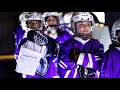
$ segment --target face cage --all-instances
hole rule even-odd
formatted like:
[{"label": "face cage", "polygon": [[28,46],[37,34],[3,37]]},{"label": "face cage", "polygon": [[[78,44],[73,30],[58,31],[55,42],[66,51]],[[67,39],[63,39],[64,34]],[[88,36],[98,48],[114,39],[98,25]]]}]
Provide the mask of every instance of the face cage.
[{"label": "face cage", "polygon": [[[27,31],[34,30],[34,29],[29,28],[28,23],[29,20],[27,20],[26,23]],[[41,26],[40,27],[37,31],[39,31],[43,30],[43,24],[41,20],[40,21]]]},{"label": "face cage", "polygon": [[[45,19],[47,17],[48,17],[50,16],[46,16],[45,18],[44,16],[43,23],[44,27],[47,29],[54,29],[50,27]],[[59,16],[55,16],[58,18],[56,18],[58,22],[58,26],[57,24],[56,27],[53,28],[55,29],[59,28],[60,24],[60,17]]]},{"label": "face cage", "polygon": [[[75,24],[76,23],[72,22],[71,27],[73,31],[73,33],[77,36],[79,36],[79,34],[78,34],[76,29]],[[91,31],[92,33],[94,26],[92,24]],[[90,34],[91,34],[91,33],[90,32]]]},{"label": "face cage", "polygon": [[120,30],[115,30],[113,34],[112,32],[112,36],[111,40],[115,42],[120,43],[119,39],[118,41],[119,37],[117,35],[119,31],[120,33]]}]

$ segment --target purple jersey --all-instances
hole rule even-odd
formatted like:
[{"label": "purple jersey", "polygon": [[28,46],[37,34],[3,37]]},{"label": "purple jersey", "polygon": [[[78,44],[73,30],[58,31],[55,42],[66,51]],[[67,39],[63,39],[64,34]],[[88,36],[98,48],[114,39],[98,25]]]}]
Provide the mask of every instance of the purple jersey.
[{"label": "purple jersey", "polygon": [[[91,39],[87,41],[87,42],[83,44],[79,41],[73,38],[72,38],[68,40],[61,46],[59,56],[59,58],[58,73],[61,78],[80,78],[79,76],[78,69],[80,64],[81,65],[87,67],[92,68],[96,70],[100,71],[101,63],[101,59],[104,53],[104,48],[102,44],[97,40],[95,39]],[[70,53],[70,50],[74,50],[75,49],[79,49],[83,52],[81,53],[80,54],[78,59],[79,65],[76,63],[68,58]]]},{"label": "purple jersey", "polygon": [[[62,31],[61,35],[57,35],[59,36],[55,39],[59,44],[59,47],[62,47],[61,46],[65,41],[70,39],[71,37],[72,39],[72,35],[65,31]],[[58,67],[58,58],[57,58],[55,62],[55,65],[57,65],[56,67]],[[58,73],[58,68],[56,68],[56,73]],[[57,48],[59,49],[61,48]],[[58,74],[58,76],[59,76],[59,75]]]},{"label": "purple jersey", "polygon": [[102,64],[100,78],[120,78],[120,70],[119,66],[120,62],[120,46],[118,47],[116,47],[108,49],[105,53],[103,59],[103,63]]},{"label": "purple jersey", "polygon": [[15,52],[14,52],[16,60],[17,60],[19,52],[19,50],[18,46],[23,37],[25,33],[25,29],[24,31],[21,26],[18,26],[16,29],[15,34],[14,32],[15,40]]},{"label": "purple jersey", "polygon": [[[35,79],[37,77],[37,78],[53,78],[54,76],[58,76],[58,73],[57,72],[58,72],[58,58],[57,57],[51,57],[51,58],[49,58],[49,60],[50,61],[49,64],[50,64],[50,67],[46,75],[41,77],[38,75],[37,74],[35,75]],[[72,35],[71,35],[68,32],[64,31],[60,34],[57,37],[56,39],[53,40],[57,41],[59,44],[60,47],[67,40],[71,38],[72,38]],[[31,76],[27,76],[27,78],[34,78],[34,77],[31,77]],[[51,45],[52,46],[52,45]],[[52,47],[53,48],[53,47]],[[59,48],[58,49],[59,49]]]},{"label": "purple jersey", "polygon": [[63,31],[61,35],[58,35],[58,36],[55,40],[61,43],[62,44],[67,40],[73,37],[72,36],[72,35],[65,31]]}]

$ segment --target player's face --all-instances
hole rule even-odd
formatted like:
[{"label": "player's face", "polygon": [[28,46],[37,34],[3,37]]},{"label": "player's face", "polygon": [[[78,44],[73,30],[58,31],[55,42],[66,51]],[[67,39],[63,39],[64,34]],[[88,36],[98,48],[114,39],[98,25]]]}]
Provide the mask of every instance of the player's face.
[{"label": "player's face", "polygon": [[117,34],[118,38],[117,38],[120,43],[120,30],[118,30]]},{"label": "player's face", "polygon": [[46,21],[48,25],[58,25],[58,22],[56,18],[52,16],[49,16]]},{"label": "player's face", "polygon": [[81,21],[83,22],[76,22],[76,29],[78,33],[87,34],[89,34],[91,31],[91,22],[85,21]]},{"label": "player's face", "polygon": [[[57,17],[53,16],[48,16],[46,20],[47,24],[51,27],[57,27],[59,25],[58,22]],[[50,34],[54,35],[58,32],[57,31],[56,29],[58,28],[56,28],[52,29],[54,28],[50,28],[45,31],[46,34]]]},{"label": "player's face", "polygon": [[41,21],[37,20],[32,20],[28,21],[28,27],[32,29],[37,29],[38,31],[41,26]]},{"label": "player's face", "polygon": [[119,39],[120,37],[120,30],[117,35],[118,35]]}]

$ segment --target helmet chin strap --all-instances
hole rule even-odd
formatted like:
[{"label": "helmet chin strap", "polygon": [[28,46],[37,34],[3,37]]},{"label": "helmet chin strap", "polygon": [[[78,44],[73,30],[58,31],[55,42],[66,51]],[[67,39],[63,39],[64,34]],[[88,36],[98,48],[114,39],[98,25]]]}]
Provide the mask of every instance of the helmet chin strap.
[{"label": "helmet chin strap", "polygon": [[92,34],[91,33],[87,34],[83,34],[81,33],[77,35],[79,37],[84,40],[87,40],[91,38],[92,36]]},{"label": "helmet chin strap", "polygon": [[118,38],[118,41],[120,45],[120,38]]},{"label": "helmet chin strap", "polygon": [[[91,38],[92,37],[92,33],[94,26],[92,26],[90,30],[90,33],[86,34],[81,33],[77,32],[76,31],[77,36],[84,40],[87,40]],[[78,33],[78,34],[77,35],[77,33]]]},{"label": "helmet chin strap", "polygon": [[115,44],[120,44],[120,39],[117,35],[115,38],[111,38],[111,39],[114,43]]},{"label": "helmet chin strap", "polygon": [[57,30],[57,27],[53,27],[49,26],[48,25],[47,30]]},{"label": "helmet chin strap", "polygon": [[44,32],[48,35],[53,35],[53,37],[56,33],[57,35],[57,31],[58,30],[54,29],[50,30],[52,29],[48,29]]},{"label": "helmet chin strap", "polygon": [[47,22],[45,26],[46,30],[46,34],[53,34],[57,33],[58,26],[56,25],[48,25]]},{"label": "helmet chin strap", "polygon": [[51,30],[57,30],[58,29],[58,25],[50,25],[46,22],[45,21],[45,25],[44,25],[46,29]]}]

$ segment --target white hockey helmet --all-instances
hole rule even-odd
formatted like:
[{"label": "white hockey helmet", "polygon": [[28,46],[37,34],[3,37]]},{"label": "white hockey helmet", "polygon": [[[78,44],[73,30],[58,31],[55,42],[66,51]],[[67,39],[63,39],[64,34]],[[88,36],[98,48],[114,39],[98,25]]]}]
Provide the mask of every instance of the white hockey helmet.
[{"label": "white hockey helmet", "polygon": [[69,12],[64,15],[64,20],[68,27],[71,28],[71,18],[74,12]]},{"label": "white hockey helmet", "polygon": [[120,42],[118,40],[117,32],[120,31],[120,19],[119,19],[117,20],[116,20],[112,27],[111,34],[113,42],[114,41]]},{"label": "white hockey helmet", "polygon": [[30,20],[38,20],[42,22],[40,22],[41,24],[40,30],[44,29],[43,28],[42,19],[42,14],[38,12],[29,12],[27,13],[26,13],[24,22],[23,23],[24,25],[22,26],[26,29],[23,30],[27,31],[32,30],[32,29],[28,27],[28,23],[26,23]]},{"label": "white hockey helmet", "polygon": [[92,22],[92,26],[94,23],[94,19],[92,15],[88,12],[75,12],[74,14],[73,12],[72,20],[71,18],[72,22],[84,21],[88,21]]},{"label": "white hockey helmet", "polygon": [[48,27],[48,25],[45,19],[46,17],[51,16],[56,16],[58,20],[59,23],[61,19],[61,17],[60,13],[56,12],[46,12],[44,13],[43,13],[42,17],[43,23],[46,28]]},{"label": "white hockey helmet", "polygon": [[26,22],[27,21],[26,14],[31,13],[29,12],[23,12],[19,15],[19,19],[20,25],[21,26],[23,30],[28,31],[27,25]]},{"label": "white hockey helmet", "polygon": [[31,13],[27,13],[26,16],[27,20],[40,20],[41,22],[42,18],[42,14],[38,12],[29,12]]},{"label": "white hockey helmet", "polygon": [[26,20],[26,14],[30,12],[22,12],[19,16],[19,21],[20,23]]},{"label": "white hockey helmet", "polygon": [[92,25],[91,31],[92,31],[94,26],[95,26],[95,22],[93,17],[90,12],[74,12],[71,18],[71,26],[73,30],[74,34],[75,32],[75,23],[81,21],[89,21],[93,24]]},{"label": "white hockey helmet", "polygon": [[60,13],[56,12],[45,12],[44,14],[43,12],[42,18],[44,21],[46,17],[51,16],[56,16],[58,19],[59,21],[61,16],[60,17]]}]

